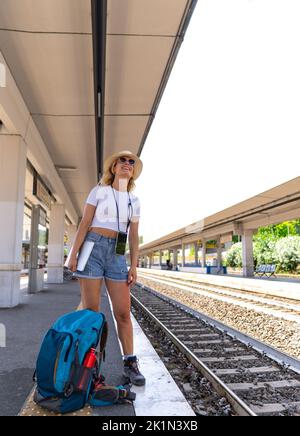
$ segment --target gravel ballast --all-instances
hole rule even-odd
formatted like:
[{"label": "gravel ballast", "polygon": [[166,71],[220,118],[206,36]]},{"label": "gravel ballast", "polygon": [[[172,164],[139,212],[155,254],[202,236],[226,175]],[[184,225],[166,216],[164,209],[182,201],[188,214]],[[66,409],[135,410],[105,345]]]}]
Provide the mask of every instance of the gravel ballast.
[{"label": "gravel ballast", "polygon": [[277,318],[270,315],[259,313],[254,310],[247,309],[230,303],[214,300],[213,296],[210,298],[198,295],[192,292],[186,292],[176,288],[176,286],[167,285],[158,283],[149,279],[138,277],[138,283],[149,287],[186,305],[215,319],[278,349],[279,350],[299,359],[300,357],[300,326],[298,323]]}]

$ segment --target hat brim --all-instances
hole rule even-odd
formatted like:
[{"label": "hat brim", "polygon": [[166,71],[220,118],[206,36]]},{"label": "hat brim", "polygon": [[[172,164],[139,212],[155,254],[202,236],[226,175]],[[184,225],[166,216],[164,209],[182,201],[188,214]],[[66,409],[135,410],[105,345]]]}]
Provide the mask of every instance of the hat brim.
[{"label": "hat brim", "polygon": [[141,173],[143,168],[143,164],[140,158],[136,155],[130,151],[126,150],[115,153],[108,157],[104,162],[104,167],[103,165],[104,172],[110,171],[109,170],[111,166],[115,161],[117,159],[122,156],[127,156],[133,158],[135,161],[133,175],[133,179],[137,179]]}]

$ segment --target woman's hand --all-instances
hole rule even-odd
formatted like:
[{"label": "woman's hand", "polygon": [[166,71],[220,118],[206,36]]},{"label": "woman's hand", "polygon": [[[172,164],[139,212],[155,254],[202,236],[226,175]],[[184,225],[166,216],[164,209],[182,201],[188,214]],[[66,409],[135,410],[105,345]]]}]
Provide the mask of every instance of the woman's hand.
[{"label": "woman's hand", "polygon": [[77,260],[76,256],[71,256],[71,257],[68,263],[67,267],[70,271],[75,272],[77,268]]},{"label": "woman's hand", "polygon": [[132,266],[131,266],[128,272],[128,284],[131,288],[132,287],[135,285],[137,278],[137,272],[136,267]]}]

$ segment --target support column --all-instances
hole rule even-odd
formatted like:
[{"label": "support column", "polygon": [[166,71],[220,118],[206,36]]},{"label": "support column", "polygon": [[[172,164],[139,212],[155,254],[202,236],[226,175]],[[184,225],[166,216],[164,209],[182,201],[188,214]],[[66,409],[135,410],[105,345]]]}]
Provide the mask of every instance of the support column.
[{"label": "support column", "polygon": [[172,265],[174,266],[174,263],[173,250],[171,249],[168,250],[168,256],[169,254],[168,258],[169,258]]},{"label": "support column", "polygon": [[182,243],[182,267],[184,267],[185,263],[185,245],[186,244]]},{"label": "support column", "polygon": [[173,253],[174,265],[175,270],[178,265],[178,259],[177,252],[177,248],[176,248],[174,250],[173,248]]},{"label": "support column", "polygon": [[195,255],[195,265],[198,265],[198,243],[196,242],[194,243]]},{"label": "support column", "polygon": [[56,204],[52,206],[50,214],[49,236],[48,253],[48,265],[47,263],[48,276],[47,283],[63,283],[63,267],[64,245],[65,216],[65,206],[62,204]]},{"label": "support column", "polygon": [[29,277],[28,288],[28,293],[32,294],[39,292],[43,289],[44,285],[44,268],[39,268],[38,256],[39,234],[39,227],[41,216],[42,211],[40,205],[34,205],[32,209],[31,226],[30,251]]},{"label": "support column", "polygon": [[218,269],[221,269],[222,267],[222,247],[221,240],[220,236],[219,236],[216,241],[217,243],[217,265]]},{"label": "support column", "polygon": [[69,255],[71,249],[74,242],[77,231],[77,226],[75,225],[68,225],[67,228],[68,240],[67,247],[67,251]]},{"label": "support column", "polygon": [[242,237],[242,249],[243,271],[243,276],[246,277],[253,277],[254,275],[254,270],[253,249],[253,236],[254,230],[250,229],[251,230],[244,230]]},{"label": "support column", "polygon": [[205,267],[206,265],[206,241],[204,240],[202,240],[202,267]]},{"label": "support column", "polygon": [[20,275],[22,267],[22,250],[24,207],[27,150],[26,145],[20,136],[14,135],[0,135],[0,205],[1,209],[0,222],[0,308],[9,308],[17,306],[20,302]]}]

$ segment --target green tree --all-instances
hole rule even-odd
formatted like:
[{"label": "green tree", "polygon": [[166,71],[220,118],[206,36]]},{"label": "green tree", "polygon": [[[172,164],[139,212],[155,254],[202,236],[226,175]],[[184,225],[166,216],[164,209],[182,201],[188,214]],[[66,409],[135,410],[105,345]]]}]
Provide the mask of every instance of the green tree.
[{"label": "green tree", "polygon": [[278,240],[278,239],[290,236],[295,236],[300,235],[300,219],[297,220],[284,222],[277,225],[273,225],[259,228],[255,236],[254,235],[254,240],[259,239],[273,239]]}]

